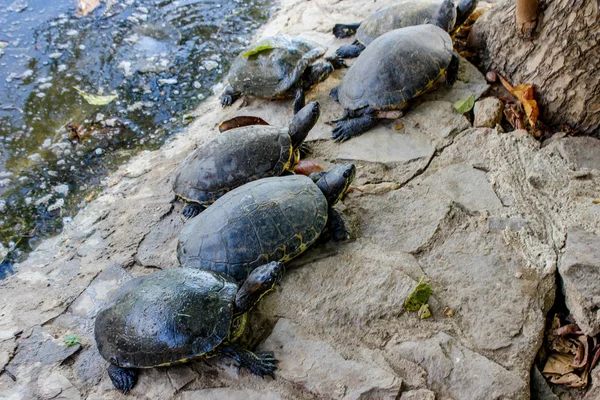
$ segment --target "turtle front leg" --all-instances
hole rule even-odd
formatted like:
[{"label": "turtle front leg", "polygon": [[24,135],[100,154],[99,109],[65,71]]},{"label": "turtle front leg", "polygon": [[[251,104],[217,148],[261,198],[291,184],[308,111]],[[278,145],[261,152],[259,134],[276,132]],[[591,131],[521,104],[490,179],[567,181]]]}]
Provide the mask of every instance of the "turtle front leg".
[{"label": "turtle front leg", "polygon": [[333,208],[330,208],[328,218],[328,230],[331,234],[334,241],[343,241],[351,239],[350,233],[346,230],[344,221],[338,211]]},{"label": "turtle front leg", "polygon": [[340,47],[336,50],[336,55],[341,58],[355,58],[359,56],[365,48],[365,46],[359,43],[355,44],[349,45],[344,45]]},{"label": "turtle front leg", "polygon": [[188,201],[182,211],[182,215],[183,215],[185,219],[190,219],[196,216],[206,208],[201,205],[196,203],[189,203]]},{"label": "turtle front leg", "polygon": [[473,12],[476,8],[478,4],[478,0],[461,0],[457,7],[457,15],[454,28],[455,29],[461,26]]},{"label": "turtle front leg", "polygon": [[240,96],[241,94],[235,90],[232,86],[228,85],[223,92],[220,97],[220,101],[223,106],[229,106],[233,104]]},{"label": "turtle front leg", "polygon": [[335,25],[332,31],[335,37],[338,38],[344,38],[355,34],[360,25],[360,23],[353,23],[349,24],[335,24]]},{"label": "turtle front leg", "polygon": [[445,77],[447,86],[452,86],[456,81],[458,77],[459,66],[460,62],[458,55],[455,53],[453,53],[451,61],[446,71],[446,73]]},{"label": "turtle front leg", "polygon": [[138,374],[137,370],[129,368],[122,368],[111,364],[108,368],[107,372],[115,388],[120,389],[123,393],[127,393],[132,390],[136,383],[137,382]]},{"label": "turtle front leg", "polygon": [[277,283],[282,279],[284,272],[284,267],[282,263],[274,261],[256,268],[250,273],[236,294],[234,314],[239,315],[247,313],[250,309],[254,307],[262,297],[272,290]]},{"label": "turtle front leg", "polygon": [[293,106],[293,114],[296,115],[305,105],[305,96],[304,91],[301,87],[296,89],[296,94]]},{"label": "turtle front leg", "polygon": [[377,120],[376,115],[376,110],[368,108],[366,109],[358,116],[339,121],[336,127],[333,129],[332,134],[334,141],[338,142],[342,142],[356,136],[358,136],[375,126]]},{"label": "turtle front leg", "polygon": [[274,354],[270,352],[253,353],[253,352],[230,345],[220,345],[217,349],[220,353],[237,361],[239,366],[247,369],[252,373],[261,377],[268,376],[274,377],[274,372],[277,368],[278,360],[274,358]]}]

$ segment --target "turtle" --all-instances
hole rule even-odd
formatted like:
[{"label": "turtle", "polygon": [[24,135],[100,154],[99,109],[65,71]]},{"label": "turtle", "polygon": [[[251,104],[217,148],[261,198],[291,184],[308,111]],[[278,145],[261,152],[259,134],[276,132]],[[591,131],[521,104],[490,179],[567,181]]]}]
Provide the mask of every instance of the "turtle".
[{"label": "turtle", "polygon": [[[433,19],[442,2],[441,0],[404,0],[399,3],[377,10],[361,23],[347,24],[336,24],[333,29],[333,34],[340,39],[356,33],[356,41],[350,45],[341,46],[335,52],[341,58],[355,58],[372,42],[380,36],[392,30],[410,26],[425,24]],[[461,26],[477,6],[479,0],[462,0],[456,7],[453,15],[448,20],[447,30],[450,31]]]},{"label": "turtle", "polygon": [[272,352],[254,353],[233,343],[243,333],[247,312],[282,279],[284,268],[281,262],[272,262],[256,268],[240,286],[229,276],[218,272],[189,268],[171,268],[129,281],[117,294],[106,308],[99,312],[95,321],[95,339],[100,355],[109,362],[108,374],[115,387],[126,393],[132,389],[137,381],[138,369],[168,366],[184,363],[202,357],[211,357],[219,354],[235,359],[239,365],[262,377],[268,375],[273,376],[277,362]]},{"label": "turtle", "polygon": [[323,61],[315,62],[326,53],[326,48],[315,42],[297,37],[286,35],[279,35],[266,38],[240,53],[234,61],[228,75],[228,85],[220,97],[221,104],[227,107],[243,94],[269,99],[284,98],[290,93],[296,97],[294,104],[294,112],[299,111],[304,103],[304,92],[325,79],[337,68],[344,66],[344,62],[335,55],[326,57]]},{"label": "turtle", "polygon": [[452,39],[445,29],[454,15],[454,4],[449,0],[444,0],[432,22],[428,24],[406,27],[391,31],[374,40],[362,53],[347,72],[339,86],[332,89],[330,95],[344,107],[344,114],[336,120],[337,126],[333,129],[332,136],[335,141],[344,141],[361,134],[374,126],[378,118],[398,118],[411,100],[432,88],[439,79],[445,76],[446,84],[451,87],[458,77],[459,57],[453,50]]},{"label": "turtle", "polygon": [[250,181],[262,178],[292,173],[294,168],[300,157],[300,147],[321,114],[319,103],[315,101],[308,104],[294,116],[288,126],[281,128],[265,125],[256,125],[244,126],[226,131],[193,151],[180,165],[176,171],[173,183],[173,190],[177,199],[182,199],[187,203],[182,212],[185,218],[192,218],[227,192]]},{"label": "turtle", "polygon": [[300,254],[319,238],[324,241],[332,237],[337,241],[349,239],[342,217],[333,207],[346,191],[355,176],[355,165],[345,164],[311,177],[299,175],[260,179],[242,186],[224,195],[203,213],[189,222],[181,231],[178,242],[177,255],[181,264],[187,267],[213,270],[227,274],[238,280],[243,280],[258,266],[268,261],[287,262]]}]

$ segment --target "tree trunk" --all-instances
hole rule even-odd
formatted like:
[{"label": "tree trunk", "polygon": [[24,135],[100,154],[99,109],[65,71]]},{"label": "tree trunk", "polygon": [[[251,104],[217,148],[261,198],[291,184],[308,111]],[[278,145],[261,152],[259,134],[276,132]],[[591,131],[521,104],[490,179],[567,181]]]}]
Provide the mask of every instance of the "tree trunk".
[{"label": "tree trunk", "polygon": [[515,0],[504,0],[496,5],[478,20],[472,33],[481,58],[486,68],[498,70],[512,85],[533,83],[537,99],[540,105],[542,121],[551,125],[568,124],[573,128],[588,134],[597,134],[600,126],[600,29],[598,0],[540,0],[537,22],[532,39],[525,39],[520,36],[515,25]]}]

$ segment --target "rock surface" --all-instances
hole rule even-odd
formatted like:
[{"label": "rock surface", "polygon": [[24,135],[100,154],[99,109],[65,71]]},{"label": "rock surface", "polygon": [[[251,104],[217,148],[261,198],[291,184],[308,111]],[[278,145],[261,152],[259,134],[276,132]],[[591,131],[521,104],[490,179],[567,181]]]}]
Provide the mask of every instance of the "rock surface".
[{"label": "rock surface", "polygon": [[[0,282],[0,398],[177,399],[419,399],[528,399],[530,369],[542,340],[545,318],[554,300],[557,263],[584,259],[572,243],[574,228],[584,235],[600,235],[600,205],[594,204],[600,184],[595,142],[562,138],[542,147],[522,130],[505,134],[489,129],[472,129],[467,119],[453,109],[452,102],[485,91],[485,81],[463,62],[461,70],[473,74],[452,89],[442,88],[427,95],[396,121],[381,121],[374,130],[340,145],[329,140],[332,125],[326,123],[343,111],[327,94],[343,77],[343,69],[308,93],[307,100],[321,102],[323,114],[310,136],[311,156],[327,167],[349,159],[357,164],[355,188],[337,205],[353,237],[349,242],[318,245],[291,263],[281,285],[250,313],[248,331],[241,340],[250,346],[272,351],[281,362],[275,378],[260,379],[220,356],[179,366],[141,371],[138,384],[127,397],[113,389],[93,339],[94,315],[126,280],[176,265],[175,245],[183,223],[180,216],[182,203],[171,204],[171,178],[177,164],[199,144],[216,136],[218,123],[237,115],[255,115],[282,127],[292,115],[291,102],[246,98],[223,110],[215,97],[202,104],[190,129],[157,151],[143,153],[106,179],[104,191],[74,218],[61,234],[42,243],[12,276]],[[263,37],[277,33],[299,34],[335,48],[354,39],[335,40],[329,32],[336,21],[357,20],[392,0],[374,2],[346,1],[297,2],[286,0],[262,32]],[[434,291],[429,301],[432,317],[423,321],[403,308],[404,300],[424,275]],[[73,333],[82,344],[67,348],[62,339]],[[443,313],[446,306],[454,311],[452,318]]]},{"label": "rock surface", "polygon": [[481,99],[474,103],[474,126],[482,128],[494,128],[501,122],[503,115],[504,104],[500,99],[493,97],[486,97],[488,98]]},{"label": "rock surface", "polygon": [[571,228],[567,234],[566,245],[558,266],[563,284],[562,289],[566,299],[566,304],[581,330],[590,337],[600,333],[600,287],[598,283],[600,279],[600,236],[593,234],[577,228]]}]

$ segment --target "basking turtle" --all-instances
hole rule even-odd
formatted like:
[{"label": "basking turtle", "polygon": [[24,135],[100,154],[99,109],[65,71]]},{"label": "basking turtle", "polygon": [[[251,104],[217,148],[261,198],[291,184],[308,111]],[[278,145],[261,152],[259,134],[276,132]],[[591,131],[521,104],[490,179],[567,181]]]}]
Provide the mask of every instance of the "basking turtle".
[{"label": "basking turtle", "polygon": [[[405,0],[391,6],[385,7],[374,12],[361,23],[349,24],[336,24],[332,30],[336,37],[341,38],[356,34],[356,40],[353,44],[342,46],[335,51],[340,58],[351,58],[358,57],[365,47],[382,35],[395,29],[424,24],[433,19],[442,2],[441,0]],[[448,26],[443,28],[450,31],[461,26],[477,6],[479,0],[462,0],[457,6],[452,16],[448,19]]]},{"label": "basking turtle", "polygon": [[451,38],[445,29],[454,15],[454,4],[449,0],[444,0],[431,24],[407,27],[391,31],[374,40],[357,59],[344,77],[340,85],[332,90],[330,95],[344,107],[344,116],[333,122],[338,122],[332,134],[335,141],[343,141],[363,133],[375,125],[378,118],[397,118],[408,105],[409,101],[432,88],[439,79],[445,75],[447,85],[453,85],[457,77],[459,62],[458,54],[454,53]]},{"label": "basking turtle", "polygon": [[221,104],[225,106],[231,105],[242,93],[268,99],[283,98],[289,93],[296,96],[296,100],[294,104],[294,112],[300,110],[304,103],[304,92],[328,77],[334,69],[344,65],[336,56],[326,57],[324,61],[314,62],[326,53],[326,48],[314,42],[297,37],[282,35],[269,37],[265,39],[239,54],[232,64],[228,77],[229,86],[227,86],[220,98]]},{"label": "basking turtle", "polygon": [[249,183],[226,194],[205,211],[185,226],[180,235],[177,252],[178,258],[183,266],[217,271],[228,274],[237,280],[243,280],[257,267],[269,261],[289,261],[300,254],[321,236],[325,239],[332,235],[335,240],[344,240],[348,237],[342,218],[332,207],[346,191],[355,174],[354,164],[346,164],[336,167],[323,175],[315,182],[307,176],[299,175],[263,179]]},{"label": "basking turtle", "polygon": [[226,131],[194,151],[183,161],[176,172],[173,187],[176,196],[187,202],[182,214],[187,218],[193,217],[227,192],[248,182],[265,177],[278,176],[285,173],[292,173],[295,165],[299,159],[299,148],[318,119],[320,114],[319,102],[311,102],[295,115],[288,127],[280,128],[263,125],[244,126]]},{"label": "basking turtle", "polygon": [[240,288],[231,277],[217,272],[186,268],[173,268],[129,281],[115,297],[110,306],[99,313],[95,322],[95,338],[100,354],[109,362],[108,373],[115,387],[126,393],[132,389],[137,380],[137,369],[158,367],[184,363],[203,356],[225,355],[234,359],[243,367],[260,376],[273,375],[277,361],[271,352],[254,353],[231,344],[242,334],[248,311],[281,280],[284,271],[282,263],[272,262],[254,270]]}]

